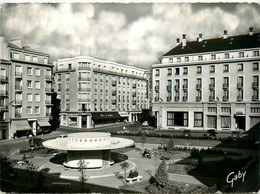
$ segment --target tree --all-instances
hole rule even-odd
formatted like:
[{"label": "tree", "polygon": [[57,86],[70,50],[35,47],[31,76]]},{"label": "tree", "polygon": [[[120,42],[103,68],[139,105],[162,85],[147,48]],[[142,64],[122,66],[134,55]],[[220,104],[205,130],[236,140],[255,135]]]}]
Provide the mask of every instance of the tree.
[{"label": "tree", "polygon": [[169,185],[169,182],[167,170],[167,165],[165,161],[166,160],[162,160],[162,161],[159,166],[155,175],[155,180],[157,184],[157,186],[159,186],[163,188]]},{"label": "tree", "polygon": [[27,158],[24,154],[22,158],[23,164],[26,168],[27,172],[28,171],[30,175],[31,184],[31,188],[33,188],[34,183],[33,180],[33,173],[37,172],[37,171],[39,167],[34,164],[33,163],[33,162],[28,160],[28,156]]},{"label": "tree", "polygon": [[53,106],[51,110],[51,114],[52,118],[50,121],[51,127],[52,125],[52,130],[53,130],[57,129],[60,125],[60,118],[59,120],[60,114],[60,104],[61,100],[57,98],[57,93],[56,92],[52,93],[52,100],[51,98]]},{"label": "tree", "polygon": [[78,168],[78,170],[80,174],[79,179],[80,180],[82,185],[81,184],[82,188],[82,193],[84,190],[84,185],[85,183],[88,179],[87,174],[86,176],[85,169],[87,168],[87,164],[89,163],[87,163],[83,160],[79,160],[78,164],[77,162]]},{"label": "tree", "polygon": [[167,149],[167,151],[173,151],[174,149],[174,141],[173,137],[171,137],[168,144]]},{"label": "tree", "polygon": [[143,132],[140,133],[140,139],[142,144],[142,148],[144,151],[144,146],[146,142],[146,134]]},{"label": "tree", "polygon": [[125,162],[120,163],[121,167],[121,169],[125,170],[124,171],[125,179],[125,185],[126,183],[126,172],[127,168],[131,165],[129,163],[125,161]]}]

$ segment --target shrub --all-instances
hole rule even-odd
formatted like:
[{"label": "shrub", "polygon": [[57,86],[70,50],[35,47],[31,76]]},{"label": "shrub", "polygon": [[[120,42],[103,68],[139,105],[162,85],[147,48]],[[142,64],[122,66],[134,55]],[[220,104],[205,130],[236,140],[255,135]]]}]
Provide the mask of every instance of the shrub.
[{"label": "shrub", "polygon": [[162,187],[166,187],[169,183],[168,175],[167,171],[166,167],[167,169],[167,165],[165,161],[166,160],[162,160],[162,161],[159,166],[155,175],[155,178],[156,184]]}]

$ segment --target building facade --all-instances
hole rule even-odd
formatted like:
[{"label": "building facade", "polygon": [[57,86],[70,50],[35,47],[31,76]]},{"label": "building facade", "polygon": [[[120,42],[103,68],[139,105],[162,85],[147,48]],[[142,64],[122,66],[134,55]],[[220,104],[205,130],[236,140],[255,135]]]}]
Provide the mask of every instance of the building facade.
[{"label": "building facade", "polygon": [[225,30],[223,37],[204,40],[201,33],[196,41],[186,41],[186,35],[183,35],[182,42],[177,38],[177,46],[165,54],[160,59],[160,63],[152,65],[153,77],[153,98],[152,109],[157,118],[157,125],[162,129],[192,129],[205,130],[209,129],[226,130],[233,130],[237,129],[248,130],[257,125],[260,121],[259,83],[260,39],[260,33],[254,33],[252,27],[247,35],[229,36]]},{"label": "building facade", "polygon": [[135,67],[97,59],[90,57],[81,56],[76,58],[61,59],[55,62],[55,89],[61,102],[61,125],[65,126],[84,127],[88,128],[93,127],[97,124],[102,124],[110,122],[125,121],[136,121],[139,113],[144,109],[149,108],[148,87],[148,79],[147,70]]},{"label": "building facade", "polygon": [[1,54],[1,130],[1,139],[9,139],[17,136],[17,137],[31,134],[36,135],[49,128],[50,126],[49,119],[50,121],[52,102],[51,104],[52,84],[53,81],[52,72],[53,65],[48,63],[50,55],[33,50],[29,47],[22,44],[22,40],[20,38],[11,40],[7,42],[4,37],[1,37],[1,47],[4,48],[4,53]]}]

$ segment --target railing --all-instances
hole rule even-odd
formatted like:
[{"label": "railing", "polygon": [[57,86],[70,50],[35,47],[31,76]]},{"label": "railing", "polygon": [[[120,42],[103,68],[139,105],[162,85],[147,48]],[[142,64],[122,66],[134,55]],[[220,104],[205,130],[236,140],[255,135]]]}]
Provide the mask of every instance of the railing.
[{"label": "railing", "polygon": [[159,90],[159,86],[155,86],[155,90],[158,91]]},{"label": "railing", "polygon": [[243,88],[243,84],[242,83],[238,83],[237,86],[238,90],[239,89]]},{"label": "railing", "polygon": [[252,84],[252,88],[257,88],[258,87],[258,83],[257,82],[253,82]]},{"label": "railing", "polygon": [[187,101],[188,97],[184,96],[183,97],[183,101]]},{"label": "railing", "polygon": [[112,81],[112,86],[116,86],[117,84],[117,82],[116,81]]},{"label": "railing", "polygon": [[227,101],[228,100],[228,96],[223,96],[223,101]]},{"label": "railing", "polygon": [[176,103],[177,102],[178,102],[180,98],[177,96],[176,95],[174,99]]},{"label": "railing", "polygon": [[188,89],[188,85],[183,85],[183,90],[187,90]]},{"label": "railing", "polygon": [[52,92],[52,88],[45,88],[45,92],[51,93]]},{"label": "railing", "polygon": [[167,90],[170,91],[172,90],[172,86],[171,85],[167,85]]},{"label": "railing", "polygon": [[209,84],[209,89],[214,89],[215,88],[215,84]]},{"label": "railing", "polygon": [[179,90],[179,85],[175,85],[174,89],[175,87],[175,90]]},{"label": "railing", "polygon": [[15,90],[23,91],[22,90],[22,86],[20,85],[15,85]]},{"label": "railing", "polygon": [[136,84],[134,84],[133,83],[132,88],[136,88]]},{"label": "railing", "polygon": [[91,70],[91,68],[87,66],[80,66],[79,65],[78,70]]},{"label": "railing", "polygon": [[196,101],[201,101],[201,96],[196,96]]},{"label": "railing", "polygon": [[227,83],[224,83],[223,86],[223,88],[228,88],[229,87]]},{"label": "railing", "polygon": [[116,104],[116,100],[114,99],[111,100],[112,104]]},{"label": "railing", "polygon": [[15,72],[15,76],[20,77],[22,77],[22,72]]},{"label": "railing", "polygon": [[172,99],[172,97],[167,97],[167,101],[170,102]]},{"label": "railing", "polygon": [[91,99],[78,98],[78,101],[81,102],[91,102]]},{"label": "railing", "polygon": [[154,100],[156,102],[160,101],[159,100],[159,97],[155,97]]},{"label": "railing", "polygon": [[8,110],[8,106],[7,105],[1,104],[0,107],[1,111],[4,110]]},{"label": "railing", "polygon": [[132,96],[135,97],[136,97],[136,92],[132,93]]},{"label": "railing", "polygon": [[257,101],[258,100],[258,96],[254,95],[252,97],[252,101]]},{"label": "railing", "polygon": [[136,100],[133,100],[132,103],[134,106],[136,104]]},{"label": "railing", "polygon": [[89,77],[79,77],[78,80],[81,81],[91,81],[91,78]]},{"label": "railing", "polygon": [[90,92],[91,90],[91,88],[78,88],[78,91],[86,91]]},{"label": "railing", "polygon": [[116,90],[112,90],[112,95],[116,95],[117,93],[117,91]]},{"label": "railing", "polygon": [[237,101],[242,101],[243,100],[243,96],[237,96]]},{"label": "railing", "polygon": [[52,80],[53,78],[53,76],[51,75],[45,75],[45,79]]},{"label": "railing", "polygon": [[8,96],[8,91],[6,90],[0,90],[0,95],[3,96]]},{"label": "railing", "polygon": [[15,112],[15,117],[21,117],[21,112]]},{"label": "railing", "polygon": [[51,101],[52,100],[45,100],[45,104],[52,104]]},{"label": "railing", "polygon": [[201,84],[196,84],[196,89],[201,89]]},{"label": "railing", "polygon": [[8,82],[8,77],[6,76],[1,75],[0,77],[0,81],[3,82]]},{"label": "railing", "polygon": [[213,96],[209,96],[209,101],[214,101],[215,99],[215,97]]},{"label": "railing", "polygon": [[16,99],[15,102],[15,104],[20,105],[22,105],[22,99]]}]

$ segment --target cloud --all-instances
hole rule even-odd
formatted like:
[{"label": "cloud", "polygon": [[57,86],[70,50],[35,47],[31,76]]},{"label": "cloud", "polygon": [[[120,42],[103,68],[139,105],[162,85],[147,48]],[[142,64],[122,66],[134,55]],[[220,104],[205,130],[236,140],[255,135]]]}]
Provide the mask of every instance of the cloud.
[{"label": "cloud", "polygon": [[[60,58],[75,56],[82,54],[126,64],[147,68],[152,64],[158,62],[158,57],[175,46],[176,38],[186,33],[189,40],[195,40],[199,33],[203,33],[204,38],[218,37],[222,35],[225,28],[230,35],[246,33],[249,26],[254,26],[255,31],[260,31],[260,23],[258,22],[260,15],[260,11],[259,6],[247,4],[235,4],[228,9],[225,8],[225,4],[204,4],[204,6],[197,6],[195,10],[194,4],[149,4],[149,9],[143,9],[146,13],[140,14],[134,19],[128,20],[130,11],[114,10],[98,9],[96,4],[73,4],[64,3],[60,4],[5,4],[3,7],[3,19],[4,17],[3,31],[7,38],[23,37],[25,43],[40,51],[49,53],[53,60]],[[142,4],[143,8],[147,5]]]}]

